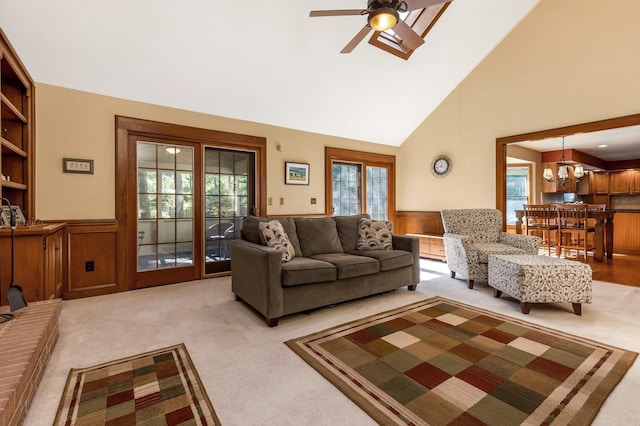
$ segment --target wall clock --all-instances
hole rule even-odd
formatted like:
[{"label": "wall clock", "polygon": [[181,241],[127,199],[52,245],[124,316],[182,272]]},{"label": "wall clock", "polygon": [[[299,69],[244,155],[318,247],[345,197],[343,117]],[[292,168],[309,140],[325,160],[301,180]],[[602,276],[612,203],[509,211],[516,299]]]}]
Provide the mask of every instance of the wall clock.
[{"label": "wall clock", "polygon": [[451,160],[448,156],[440,155],[435,157],[431,163],[430,169],[432,174],[436,177],[441,178],[446,176],[450,173],[452,166]]}]

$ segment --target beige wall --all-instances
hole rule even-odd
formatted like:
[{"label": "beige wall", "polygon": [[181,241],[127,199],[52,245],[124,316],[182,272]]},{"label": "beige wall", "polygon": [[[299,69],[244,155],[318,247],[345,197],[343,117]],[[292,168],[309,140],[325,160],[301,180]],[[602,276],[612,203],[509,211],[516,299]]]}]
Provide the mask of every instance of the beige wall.
[{"label": "beige wall", "polygon": [[[532,11],[414,132],[401,147],[398,157],[398,210],[435,210],[458,207],[495,207],[495,138],[632,114],[640,113],[640,57],[637,53],[640,45],[640,26],[636,23],[640,12],[640,2],[636,0],[621,0],[613,4],[596,0],[542,0]],[[437,154],[447,154],[453,161],[452,173],[442,179],[433,177],[429,171],[430,162]]]},{"label": "beige wall", "polygon": [[[273,198],[274,205],[268,207],[268,214],[322,214],[324,210],[324,147],[328,146],[395,155],[398,148],[316,134],[169,108],[87,93],[44,84],[36,84],[36,217],[43,220],[74,219],[115,219],[115,116],[119,115],[263,137],[267,137],[267,196]],[[284,185],[284,161],[310,163],[310,186]],[[94,159],[94,175],[62,174],[62,161],[64,157]],[[317,198],[317,205],[309,204],[312,197]],[[286,204],[278,205],[282,196]]]}]

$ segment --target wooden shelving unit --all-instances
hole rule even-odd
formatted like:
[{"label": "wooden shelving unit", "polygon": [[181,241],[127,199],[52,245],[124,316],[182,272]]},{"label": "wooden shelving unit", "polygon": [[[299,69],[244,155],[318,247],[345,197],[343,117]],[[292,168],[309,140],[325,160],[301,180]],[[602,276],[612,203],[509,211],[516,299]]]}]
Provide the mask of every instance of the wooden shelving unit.
[{"label": "wooden shelving unit", "polygon": [[33,189],[34,175],[34,137],[35,131],[34,85],[33,81],[3,32],[0,28],[0,172],[2,176],[0,183],[0,195],[10,201],[12,205],[20,206],[27,218],[35,218],[34,193]]}]

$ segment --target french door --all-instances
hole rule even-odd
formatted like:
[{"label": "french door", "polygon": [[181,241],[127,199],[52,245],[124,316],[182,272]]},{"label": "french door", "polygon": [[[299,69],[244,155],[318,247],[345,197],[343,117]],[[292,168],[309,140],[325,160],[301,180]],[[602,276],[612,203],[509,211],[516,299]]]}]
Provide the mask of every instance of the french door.
[{"label": "french door", "polygon": [[202,205],[198,198],[202,185],[197,181],[201,168],[196,166],[201,158],[197,146],[173,143],[169,141],[157,142],[151,140],[137,139],[135,145],[136,149],[137,167],[136,191],[137,201],[137,269],[136,288],[145,287],[162,283],[169,277],[176,281],[194,280],[198,275],[198,266],[201,256],[197,249],[200,239],[196,238],[198,234],[198,219],[203,215],[198,213]]},{"label": "french door", "polygon": [[231,256],[229,244],[231,240],[239,237],[243,218],[253,212],[255,196],[255,154],[251,152],[245,152],[209,147],[205,147],[204,160],[204,257],[206,274],[230,271],[230,264]]},{"label": "french door", "polygon": [[193,280],[217,274],[226,274],[230,269],[229,241],[239,237],[243,217],[250,214],[260,214],[266,211],[266,138],[116,116],[116,215],[118,226],[117,280],[119,291]]}]

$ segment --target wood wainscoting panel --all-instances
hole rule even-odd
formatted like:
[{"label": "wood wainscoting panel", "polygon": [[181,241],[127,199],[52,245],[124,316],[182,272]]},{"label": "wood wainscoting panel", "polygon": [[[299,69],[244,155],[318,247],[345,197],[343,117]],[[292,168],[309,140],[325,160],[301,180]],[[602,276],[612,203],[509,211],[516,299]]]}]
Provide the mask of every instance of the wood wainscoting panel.
[{"label": "wood wainscoting panel", "polygon": [[393,232],[397,234],[411,235],[416,236],[420,239],[420,256],[422,257],[446,261],[443,239],[444,229],[442,222],[440,211],[397,211]]},{"label": "wood wainscoting panel", "polygon": [[627,254],[640,255],[640,212],[616,212],[614,216],[614,234],[613,241],[614,245],[613,250],[613,254]]},{"label": "wood wainscoting panel", "polygon": [[69,224],[66,229],[67,245],[66,261],[67,267],[67,285],[63,292],[63,299],[72,299],[112,293],[120,291],[117,279],[117,264],[116,260],[117,244],[117,225],[115,221],[111,223],[87,221]]},{"label": "wood wainscoting panel", "polygon": [[421,234],[442,236],[444,232],[440,211],[398,211],[396,214],[396,226],[394,226],[394,232],[398,234]]}]

